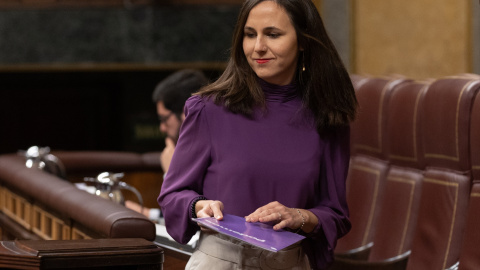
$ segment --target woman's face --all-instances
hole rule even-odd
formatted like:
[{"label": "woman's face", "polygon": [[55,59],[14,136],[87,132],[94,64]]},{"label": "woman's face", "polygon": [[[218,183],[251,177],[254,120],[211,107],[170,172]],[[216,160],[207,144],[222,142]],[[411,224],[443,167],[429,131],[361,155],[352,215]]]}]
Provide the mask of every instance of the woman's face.
[{"label": "woman's face", "polygon": [[250,12],[244,27],[243,48],[247,61],[258,77],[270,83],[278,85],[285,85],[291,83],[294,77],[296,69],[298,53],[297,34],[285,9],[273,1],[263,1],[254,7]]}]

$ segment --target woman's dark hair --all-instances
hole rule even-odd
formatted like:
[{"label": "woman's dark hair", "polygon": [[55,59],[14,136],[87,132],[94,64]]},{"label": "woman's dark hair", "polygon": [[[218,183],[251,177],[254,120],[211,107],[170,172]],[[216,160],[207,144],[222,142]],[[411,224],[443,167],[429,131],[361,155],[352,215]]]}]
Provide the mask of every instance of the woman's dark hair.
[{"label": "woman's dark hair", "polygon": [[[302,94],[304,107],[308,108],[314,113],[316,128],[320,134],[333,127],[347,125],[355,119],[357,104],[354,89],[348,73],[345,68],[338,54],[325,29],[321,18],[315,6],[311,0],[246,0],[240,11],[234,31],[230,57],[226,69],[218,80],[198,92],[199,95],[213,97],[216,103],[222,103],[232,112],[251,115],[254,106],[264,106],[265,101],[263,92],[258,83],[258,78],[248,63],[243,50],[244,27],[251,9],[261,2],[266,1],[273,1],[285,9],[297,34],[298,47],[303,49],[299,54],[297,66],[296,81]],[[301,71],[304,65],[306,71]]]}]

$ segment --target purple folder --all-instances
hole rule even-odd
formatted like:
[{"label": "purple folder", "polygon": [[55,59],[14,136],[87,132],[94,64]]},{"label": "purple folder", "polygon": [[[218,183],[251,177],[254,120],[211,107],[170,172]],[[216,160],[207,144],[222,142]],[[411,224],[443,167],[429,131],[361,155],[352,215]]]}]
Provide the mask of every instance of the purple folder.
[{"label": "purple folder", "polygon": [[213,230],[240,240],[263,249],[275,252],[283,249],[305,238],[304,236],[284,230],[275,231],[271,225],[258,222],[256,223],[250,223],[246,222],[244,217],[225,214],[223,220],[217,220],[213,217],[203,218],[194,218],[193,220]]}]

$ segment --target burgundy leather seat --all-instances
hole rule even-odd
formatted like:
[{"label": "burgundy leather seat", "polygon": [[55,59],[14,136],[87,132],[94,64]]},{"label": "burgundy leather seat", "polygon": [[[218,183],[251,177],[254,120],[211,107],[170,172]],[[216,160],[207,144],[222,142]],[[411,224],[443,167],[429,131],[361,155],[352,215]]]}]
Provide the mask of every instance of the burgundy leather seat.
[{"label": "burgundy leather seat", "polygon": [[460,270],[473,270],[480,269],[480,250],[479,246],[480,240],[480,171],[480,91],[476,96],[472,111],[470,135],[470,150],[473,185],[470,195],[469,209],[467,216],[467,222],[461,251],[459,267]]},{"label": "burgundy leather seat", "polygon": [[447,77],[434,81],[427,91],[422,109],[422,121],[424,125],[424,154],[426,165],[421,197],[417,226],[413,240],[411,253],[407,265],[407,270],[428,269],[445,269],[455,265],[459,259],[462,240],[462,234],[464,229],[471,184],[469,146],[469,130],[471,121],[470,114],[475,94],[480,90],[480,81],[464,77]]},{"label": "burgundy leather seat", "polygon": [[335,263],[333,269],[385,269],[405,269],[416,223],[420,198],[424,166],[422,140],[422,125],[420,111],[424,95],[428,88],[428,83],[408,82],[395,87],[392,91],[386,114],[386,133],[389,138],[387,146],[388,158],[390,164],[383,190],[384,196],[382,201],[378,203],[380,207],[376,223],[376,229],[373,233],[373,244],[367,261],[338,258]]},{"label": "burgundy leather seat", "polygon": [[425,94],[429,85],[425,83],[416,82],[401,85],[394,90],[390,99],[387,118],[388,150],[388,158],[390,165],[385,184],[384,196],[378,218],[373,240],[374,244],[368,260],[374,262],[389,260],[398,256],[408,257],[417,220],[424,166],[422,137],[423,133],[423,125],[420,112]]},{"label": "burgundy leather seat", "polygon": [[385,128],[388,103],[393,88],[407,81],[405,79],[371,78],[362,81],[356,78],[354,83],[359,104],[359,111],[357,119],[352,123],[351,150],[351,160],[347,183],[347,199],[350,210],[350,219],[352,223],[352,230],[344,237],[339,240],[335,252],[336,256],[363,259],[367,258],[369,250],[373,243],[373,238],[378,210],[382,198],[385,179],[388,167],[387,157]]},{"label": "burgundy leather seat", "polygon": [[[480,269],[480,252],[478,248],[480,217],[480,144],[480,75],[463,74],[456,76],[442,78],[431,82],[426,90],[417,83],[405,83],[394,88],[390,93],[386,93],[388,110],[383,111],[383,116],[376,117],[378,126],[385,125],[383,133],[370,122],[370,132],[354,127],[357,122],[352,125],[352,166],[348,181],[349,188],[358,177],[354,166],[359,159],[369,160],[364,163],[371,165],[373,160],[389,162],[383,189],[383,199],[377,198],[377,205],[374,229],[370,231],[373,235],[368,260],[352,260],[353,256],[347,257],[336,250],[336,261],[332,269],[406,269],[410,270],[425,269],[454,269],[460,260],[460,269]],[[387,146],[383,152],[365,142],[378,141],[379,134],[386,136],[383,146]],[[349,198],[366,196],[365,189],[349,189]],[[355,211],[362,208],[355,204],[350,203],[353,225],[355,218]],[[371,97],[372,104],[378,108],[377,98]],[[408,125],[407,119],[413,119],[414,125]],[[419,212],[415,223],[415,208]],[[366,121],[361,114],[358,118]],[[365,82],[359,89],[369,84]],[[417,136],[407,136],[413,132]],[[418,152],[412,149],[415,144]],[[362,104],[362,93],[359,100]],[[472,190],[472,179],[475,179]],[[466,226],[468,212],[468,225]]]}]

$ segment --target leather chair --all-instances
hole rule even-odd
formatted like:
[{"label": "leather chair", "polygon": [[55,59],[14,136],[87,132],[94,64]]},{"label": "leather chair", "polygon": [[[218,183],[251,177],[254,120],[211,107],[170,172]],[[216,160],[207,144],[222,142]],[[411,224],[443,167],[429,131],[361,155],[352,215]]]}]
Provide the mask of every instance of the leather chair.
[{"label": "leather chair", "polygon": [[459,263],[459,270],[475,270],[480,269],[480,250],[478,246],[480,241],[480,235],[478,231],[480,226],[480,180],[476,180],[473,185],[470,195],[469,210],[467,216],[467,222],[461,250],[460,258]]},{"label": "leather chair", "polygon": [[422,105],[423,98],[428,88],[428,83],[412,82],[403,84],[393,89],[391,95],[386,114],[386,132],[389,137],[387,148],[390,165],[384,185],[384,196],[380,206],[378,217],[376,221],[376,229],[373,233],[373,244],[367,261],[363,261],[339,258],[335,261],[333,269],[405,269],[417,220],[424,166],[422,140],[422,124],[419,112]]},{"label": "leather chair", "polygon": [[363,81],[356,80],[354,83],[359,104],[359,110],[357,118],[351,126],[351,159],[347,182],[347,199],[350,210],[350,218],[352,225],[352,230],[344,237],[339,240],[334,254],[338,257],[364,259],[368,257],[369,250],[373,243],[373,236],[380,203],[382,199],[385,177],[388,169],[387,154],[385,147],[387,140],[385,125],[389,98],[392,91],[395,87],[407,81],[402,78],[369,78]]},{"label": "leather chair", "polygon": [[361,87],[361,85],[362,85],[369,80],[370,76],[364,75],[355,74],[351,74],[350,77],[351,80],[355,90]]},{"label": "leather chair", "polygon": [[479,231],[480,225],[480,139],[480,93],[477,93],[473,107],[472,112],[470,135],[471,140],[470,145],[471,167],[472,169],[473,185],[470,195],[469,209],[467,216],[467,222],[461,250],[459,269],[462,270],[473,270],[480,269],[480,250],[478,246],[480,242],[480,235]]},{"label": "leather chair", "polygon": [[437,80],[431,84],[426,94],[422,108],[422,121],[425,126],[423,140],[425,164],[426,164],[417,224],[412,244],[411,252],[407,266],[407,270],[428,269],[446,269],[454,266],[459,259],[463,233],[465,226],[466,217],[471,184],[469,146],[469,132],[471,120],[470,112],[474,98],[480,87],[480,81],[462,76],[456,77],[447,77]]},{"label": "leather chair", "polygon": [[374,245],[368,261],[384,261],[400,256],[407,257],[410,250],[415,226],[417,221],[424,167],[422,137],[424,124],[421,120],[420,110],[422,106],[424,96],[429,85],[425,83],[416,82],[402,85],[395,89],[390,99],[387,117],[387,133],[389,137],[388,146],[388,159],[390,166],[385,184],[384,197],[377,222],[377,229],[374,233]]}]

